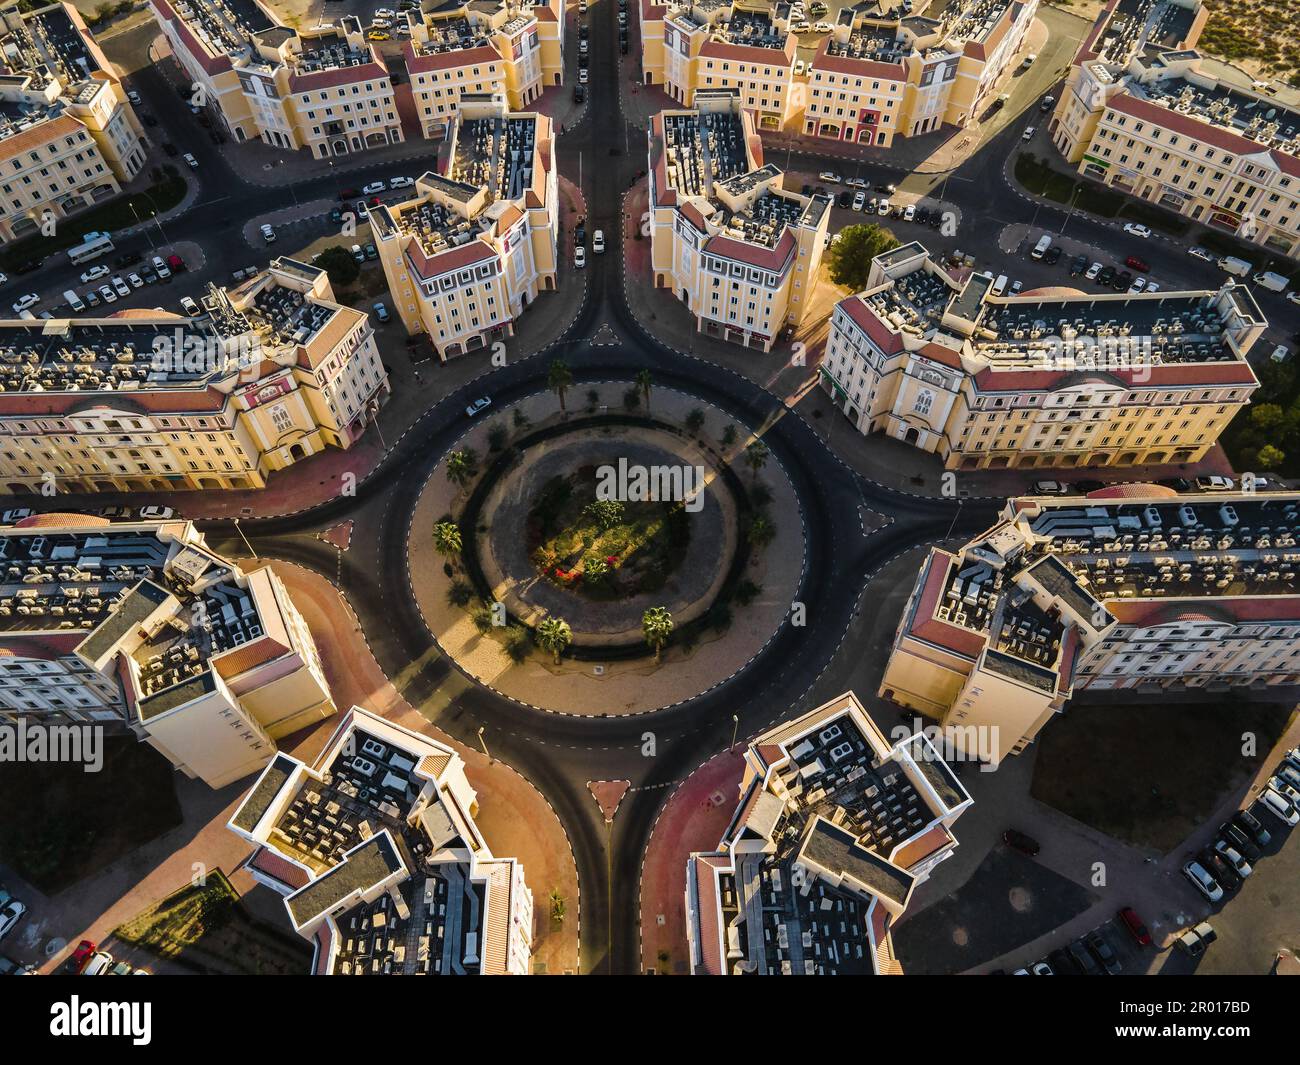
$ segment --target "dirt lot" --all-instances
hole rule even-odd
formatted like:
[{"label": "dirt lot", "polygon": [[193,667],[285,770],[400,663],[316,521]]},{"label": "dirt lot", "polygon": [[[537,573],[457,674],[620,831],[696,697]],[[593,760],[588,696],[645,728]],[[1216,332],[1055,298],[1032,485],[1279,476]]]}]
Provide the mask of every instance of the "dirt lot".
[{"label": "dirt lot", "polygon": [[1295,713],[1286,706],[1244,703],[1226,695],[1221,702],[1195,704],[1173,700],[1159,704],[1071,705],[1060,719],[1049,724],[1042,732],[1031,792],[1037,799],[1102,832],[1135,845],[1154,847],[1165,853],[1178,845],[1213,811],[1220,797],[1251,778]]}]

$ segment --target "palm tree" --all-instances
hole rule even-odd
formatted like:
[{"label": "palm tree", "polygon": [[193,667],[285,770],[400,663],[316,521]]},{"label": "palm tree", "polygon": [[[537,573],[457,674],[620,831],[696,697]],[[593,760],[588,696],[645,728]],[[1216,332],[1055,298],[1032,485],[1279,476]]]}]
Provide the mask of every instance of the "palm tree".
[{"label": "palm tree", "polygon": [[646,643],[654,650],[656,663],[661,661],[663,648],[671,635],[674,625],[670,612],[665,607],[653,607],[646,610],[643,615],[643,635]]},{"label": "palm tree", "polygon": [[766,463],[770,454],[768,447],[761,439],[757,439],[747,446],[745,454],[746,461],[751,468],[755,482],[758,472]]},{"label": "palm tree", "polygon": [[650,407],[650,397],[653,380],[651,373],[648,369],[643,369],[636,374],[635,382],[637,387],[643,394],[647,413],[649,413]]},{"label": "palm tree", "polygon": [[555,664],[558,664],[562,653],[572,641],[572,632],[567,622],[557,617],[547,617],[537,626],[536,635],[538,644],[545,650],[553,655]]},{"label": "palm tree", "polygon": [[445,557],[455,556],[461,553],[463,546],[461,534],[457,525],[451,522],[440,522],[433,527],[433,541],[436,552]]},{"label": "palm tree", "polygon": [[747,537],[751,545],[761,550],[771,542],[775,535],[775,526],[765,515],[757,514],[752,518],[747,531]]},{"label": "palm tree", "polygon": [[566,413],[565,406],[565,396],[567,388],[573,384],[573,377],[570,369],[564,361],[557,358],[550,363],[548,375],[548,387],[556,393],[559,399],[562,414]]},{"label": "palm tree", "polygon": [[477,475],[477,454],[471,449],[466,448],[452,452],[448,457],[447,461],[446,474],[449,481],[462,489]]}]

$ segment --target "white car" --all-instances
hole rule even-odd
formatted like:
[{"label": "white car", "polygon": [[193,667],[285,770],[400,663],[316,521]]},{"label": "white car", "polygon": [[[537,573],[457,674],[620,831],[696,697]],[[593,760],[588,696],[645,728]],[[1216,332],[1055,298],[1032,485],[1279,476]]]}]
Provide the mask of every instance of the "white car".
[{"label": "white car", "polygon": [[585,259],[586,261],[585,247],[580,245],[575,248],[574,259],[575,268],[580,269],[585,268]]},{"label": "white car", "polygon": [[260,233],[265,242],[269,244],[275,242],[277,238],[273,227],[269,224],[262,224],[260,227]]},{"label": "white car", "polygon": [[828,183],[841,183],[841,178],[837,173],[832,171],[824,171],[819,173],[819,179]]},{"label": "white car", "polygon": [[877,211],[878,215],[883,216],[890,214],[892,207],[891,202],[886,198],[882,198],[877,205]]},{"label": "white car", "polygon": [[194,155],[190,153],[184,153],[182,157],[187,164],[193,169],[197,170],[199,166],[198,162]]},{"label": "white car", "polygon": [[1214,262],[1214,256],[1205,248],[1198,246],[1192,246],[1188,248],[1188,254],[1193,257],[1206,262]]},{"label": "white car", "polygon": [[1038,58],[1036,53],[1029,53],[1022,62],[1022,67],[1026,69],[1032,66],[1037,59]]},{"label": "white car", "polygon": [[465,408],[465,412],[466,416],[472,418],[488,407],[491,403],[491,399],[485,396],[477,399]]},{"label": "white car", "polygon": [[98,291],[102,300],[107,303],[112,303],[117,301],[117,295],[110,285],[104,284],[99,287]]},{"label": "white car", "polygon": [[22,296],[14,302],[13,309],[15,314],[20,314],[25,310],[27,310],[41,301],[41,297],[35,293],[29,293]]},{"label": "white car", "polygon": [[110,275],[111,271],[109,267],[103,264],[92,267],[85,271],[79,276],[82,283],[89,283]]},{"label": "white car", "polygon": [[902,217],[906,221],[913,221],[916,213],[916,206],[913,204],[909,204],[904,209]]},{"label": "white car", "polygon": [[1253,870],[1251,864],[1229,843],[1221,838],[1214,842],[1214,849],[1243,879],[1251,875]]},{"label": "white car", "polygon": [[132,288],[139,289],[144,287],[144,282],[140,275],[135,272],[128,274],[126,280]]},{"label": "white car", "polygon": [[852,204],[853,211],[862,211],[866,203],[866,192],[860,189],[855,195]]},{"label": "white car", "polygon": [[365,185],[362,190],[363,195],[369,196],[381,193],[388,190],[388,182],[381,180]]},{"label": "white car", "polygon": [[579,69],[579,83],[584,85],[588,83],[588,69],[584,67]]},{"label": "white car", "polygon": [[1259,797],[1259,803],[1289,826],[1294,827],[1300,820],[1300,813],[1287,799],[1270,788],[1266,788]]},{"label": "white car", "polygon": [[1041,480],[1034,482],[1032,488],[1035,493],[1041,495],[1063,495],[1068,493],[1068,486],[1064,483],[1053,480]]},{"label": "white car", "polygon": [[1033,964],[1031,968],[1033,975],[1055,975],[1054,972],[1046,962],[1040,961]]},{"label": "white car", "polygon": [[413,187],[415,182],[413,178],[406,176],[398,176],[390,179],[388,184],[390,189],[396,189],[400,188]]},{"label": "white car", "polygon": [[131,290],[129,285],[120,277],[114,276],[111,280],[111,284],[118,295],[124,297],[130,295]]},{"label": "white car", "polygon": [[1152,232],[1147,226],[1135,223],[1125,223],[1123,227],[1124,232],[1131,235],[1143,238],[1149,238]]},{"label": "white car", "polygon": [[854,177],[846,180],[844,183],[851,188],[860,188],[866,190],[869,186],[869,182],[864,178],[858,177]]},{"label": "white car", "polygon": [[1086,271],[1084,276],[1089,280],[1095,280],[1103,269],[1103,265],[1099,262],[1093,262]]},{"label": "white car", "polygon": [[26,906],[18,900],[10,897],[0,909],[0,939],[8,934],[17,924],[26,912]]},{"label": "white car", "polygon": [[151,265],[160,280],[166,280],[172,276],[172,272],[161,257],[156,256],[151,260]]},{"label": "white car", "polygon": [[1147,290],[1147,278],[1139,276],[1133,282],[1127,291],[1131,294],[1137,294]]},{"label": "white car", "polygon": [[1147,293],[1151,293],[1159,291],[1161,287],[1160,284],[1154,281],[1148,281],[1145,290]]},{"label": "white car", "polygon": [[130,102],[134,105],[139,105],[143,102],[140,96],[135,90],[127,90],[127,96]]},{"label": "white car", "polygon": [[1022,133],[1022,141],[1030,141],[1036,132],[1036,126],[1027,126]]},{"label": "white car", "polygon": [[189,296],[183,296],[180,301],[181,307],[188,316],[193,317],[197,317],[202,313],[200,308],[196,302]]},{"label": "white car", "polygon": [[[1286,293],[1286,299],[1293,304],[1300,305],[1300,289]],[[4,275],[0,275],[1,279]],[[0,283],[4,283],[1,280]]]},{"label": "white car", "polygon": [[1300,790],[1280,776],[1274,775],[1267,781],[1267,787],[1284,798],[1294,806],[1300,809]]},{"label": "white car", "polygon": [[594,254],[603,254],[605,250],[605,243],[602,229],[598,229],[594,231],[592,245],[592,250]]},{"label": "white car", "polygon": [[21,507],[9,509],[3,512],[0,516],[0,521],[4,524],[13,524],[26,518],[32,516],[35,512],[30,508]]},{"label": "white car", "polygon": [[1196,478],[1196,488],[1205,491],[1231,491],[1237,486],[1232,479],[1221,475],[1204,475]]},{"label": "white car", "polygon": [[1198,861],[1189,861],[1183,868],[1183,872],[1196,889],[1211,903],[1216,903],[1223,898],[1223,889],[1218,883],[1204,868]]},{"label": "white car", "polygon": [[175,512],[173,508],[162,506],[153,505],[140,508],[138,515],[141,520],[166,520],[175,517]]}]

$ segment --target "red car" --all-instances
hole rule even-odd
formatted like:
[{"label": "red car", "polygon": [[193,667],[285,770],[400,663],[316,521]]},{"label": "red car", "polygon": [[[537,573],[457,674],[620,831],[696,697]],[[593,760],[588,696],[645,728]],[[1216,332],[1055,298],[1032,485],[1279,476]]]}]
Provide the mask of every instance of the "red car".
[{"label": "red car", "polygon": [[73,954],[65,964],[65,970],[70,974],[79,974],[89,961],[97,949],[97,945],[94,941],[84,940],[79,943]]},{"label": "red car", "polygon": [[1125,265],[1133,270],[1141,272],[1149,272],[1149,265],[1142,259],[1136,256],[1128,256],[1125,261]]},{"label": "red car", "polygon": [[1147,928],[1137,913],[1131,907],[1126,907],[1118,911],[1117,917],[1129,933],[1138,944],[1145,947],[1152,945],[1152,938]]}]

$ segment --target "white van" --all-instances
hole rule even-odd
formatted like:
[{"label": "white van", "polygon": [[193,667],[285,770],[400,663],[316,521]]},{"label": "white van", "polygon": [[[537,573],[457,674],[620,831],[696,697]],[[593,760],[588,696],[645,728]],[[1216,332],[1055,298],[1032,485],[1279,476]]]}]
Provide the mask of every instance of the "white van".
[{"label": "white van", "polygon": [[1004,293],[1008,284],[1008,279],[1006,275],[998,275],[991,288],[991,293],[996,296],[1002,296]]},{"label": "white van", "polygon": [[101,951],[96,951],[79,975],[101,975],[106,974],[108,970],[113,964],[113,956]]},{"label": "white van", "polygon": [[1031,253],[1031,258],[1035,260],[1041,260],[1051,246],[1052,242],[1050,235],[1044,234],[1038,241]]},{"label": "white van", "polygon": [[74,290],[68,290],[63,293],[64,302],[68,304],[74,312],[81,313],[85,311],[85,304]]}]

